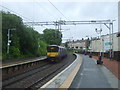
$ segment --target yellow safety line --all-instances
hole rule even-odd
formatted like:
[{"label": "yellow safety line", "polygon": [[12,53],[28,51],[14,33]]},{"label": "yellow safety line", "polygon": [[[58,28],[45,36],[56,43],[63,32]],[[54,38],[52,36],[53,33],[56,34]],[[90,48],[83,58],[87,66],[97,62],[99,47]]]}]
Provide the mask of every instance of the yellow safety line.
[{"label": "yellow safety line", "polygon": [[77,73],[80,68],[80,67],[82,63],[82,58],[81,56],[80,61],[75,68],[70,74],[66,80],[65,79],[64,83],[57,89],[60,90],[60,88],[65,88],[63,89],[67,88],[66,89],[70,87],[71,84]]}]

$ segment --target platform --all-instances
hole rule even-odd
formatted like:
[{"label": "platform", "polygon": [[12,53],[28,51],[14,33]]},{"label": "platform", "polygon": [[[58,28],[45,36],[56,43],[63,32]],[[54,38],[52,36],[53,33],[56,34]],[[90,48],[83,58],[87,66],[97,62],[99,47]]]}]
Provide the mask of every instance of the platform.
[{"label": "platform", "polygon": [[90,57],[88,56],[77,54],[77,59],[67,68],[60,73],[47,83],[40,88],[40,89],[43,88],[41,89],[50,88],[60,88],[58,89],[65,88],[73,89],[87,88],[85,89],[90,88],[95,88],[93,89],[97,88],[106,89],[117,88],[113,90],[118,90],[118,79],[103,65],[97,65],[96,60],[92,58],[88,58]]},{"label": "platform", "polygon": [[89,56],[81,55],[83,58],[83,62],[81,66],[81,68],[78,72],[71,85],[69,88],[118,88],[118,80],[104,65],[100,65],[96,64],[96,60],[92,58],[89,58]]},{"label": "platform", "polygon": [[27,63],[32,62],[43,60],[47,58],[46,56],[40,56],[42,57],[38,57],[30,59],[25,59],[21,60],[23,59],[19,60],[7,60],[1,63],[3,64],[0,65],[0,69],[3,68],[4,68],[17,65],[19,64],[23,64]]}]

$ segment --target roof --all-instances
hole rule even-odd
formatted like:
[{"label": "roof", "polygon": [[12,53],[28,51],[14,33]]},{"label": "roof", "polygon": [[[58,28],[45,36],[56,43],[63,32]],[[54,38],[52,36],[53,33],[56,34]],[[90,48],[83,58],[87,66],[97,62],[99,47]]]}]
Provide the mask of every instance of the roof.
[{"label": "roof", "polygon": [[61,48],[65,48],[65,47],[57,45],[48,45],[51,46],[55,46]]}]

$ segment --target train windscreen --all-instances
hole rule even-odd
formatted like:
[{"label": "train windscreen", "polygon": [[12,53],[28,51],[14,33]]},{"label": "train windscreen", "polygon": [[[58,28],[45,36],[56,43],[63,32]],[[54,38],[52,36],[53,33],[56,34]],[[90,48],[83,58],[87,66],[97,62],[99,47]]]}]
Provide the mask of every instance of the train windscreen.
[{"label": "train windscreen", "polygon": [[47,48],[47,52],[58,52],[59,48],[60,47],[52,46],[48,46]]}]

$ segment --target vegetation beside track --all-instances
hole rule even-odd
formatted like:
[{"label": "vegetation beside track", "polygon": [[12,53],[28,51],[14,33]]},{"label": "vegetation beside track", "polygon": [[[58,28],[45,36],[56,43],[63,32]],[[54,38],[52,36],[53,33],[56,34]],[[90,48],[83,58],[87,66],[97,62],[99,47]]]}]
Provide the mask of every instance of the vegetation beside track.
[{"label": "vegetation beside track", "polygon": [[[39,56],[46,55],[46,49],[47,45],[51,44],[55,44],[60,45],[60,44],[62,40],[61,37],[62,39],[62,35],[58,30],[52,29],[45,29],[43,32],[43,34],[41,34],[34,30],[32,27],[24,25],[21,17],[18,16],[14,14],[12,14],[9,12],[0,11],[0,13],[2,16],[2,31],[0,34],[1,35],[2,32],[2,60],[3,59],[11,59],[30,57],[34,57]],[[8,30],[10,30],[9,36],[10,36],[9,40],[10,42],[9,49],[9,53],[7,52],[8,48]],[[13,30],[14,29],[16,30]]]}]

